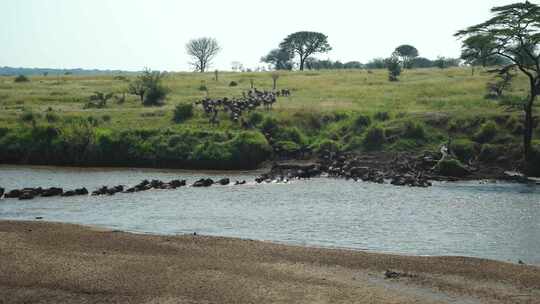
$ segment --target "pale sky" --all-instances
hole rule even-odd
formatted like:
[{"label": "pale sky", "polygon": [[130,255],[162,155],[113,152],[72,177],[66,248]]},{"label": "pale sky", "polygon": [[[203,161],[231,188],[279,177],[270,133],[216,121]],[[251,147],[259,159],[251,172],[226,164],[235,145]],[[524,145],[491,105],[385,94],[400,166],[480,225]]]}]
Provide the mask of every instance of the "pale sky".
[{"label": "pale sky", "polygon": [[365,63],[374,57],[388,57],[396,46],[407,43],[417,47],[422,57],[434,58],[438,56],[459,57],[461,44],[452,36],[457,30],[487,20],[490,7],[516,2],[518,0],[371,0],[335,0],[331,1],[309,0],[189,0],[0,0],[0,66],[55,68],[85,68],[137,70],[147,67],[152,69],[172,71],[190,70],[184,44],[191,39],[204,36],[215,37],[223,49],[214,62],[213,69],[230,70],[232,61],[238,61],[251,68],[264,65],[259,59],[279,44],[288,34],[303,30],[321,32],[328,35],[333,51],[317,57],[345,62],[355,60]]}]

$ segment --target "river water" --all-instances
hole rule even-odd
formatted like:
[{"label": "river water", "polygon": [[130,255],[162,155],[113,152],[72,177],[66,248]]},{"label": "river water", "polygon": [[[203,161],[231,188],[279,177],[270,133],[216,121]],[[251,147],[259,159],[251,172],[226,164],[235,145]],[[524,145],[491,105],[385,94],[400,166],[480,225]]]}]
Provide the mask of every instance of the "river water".
[{"label": "river water", "polygon": [[40,186],[44,187],[59,186],[66,190],[84,186],[91,191],[103,185],[135,185],[143,179],[187,179],[189,184],[202,177],[229,177],[233,180],[247,180],[249,184],[240,186],[215,186],[208,188],[185,187],[174,190],[159,190],[111,196],[99,196],[40,198],[28,201],[9,199],[0,200],[0,219],[31,220],[41,216],[45,220],[99,226],[138,233],[179,234],[193,233],[244,238],[311,246],[337,247],[415,255],[454,255],[480,257],[515,262],[522,259],[525,263],[540,265],[540,186],[505,183],[460,182],[456,183],[436,183],[431,188],[414,188],[322,178],[305,181],[295,181],[288,184],[257,184],[253,182],[256,172],[231,173],[138,169],[82,169],[43,167],[0,166],[0,186],[8,189]]}]

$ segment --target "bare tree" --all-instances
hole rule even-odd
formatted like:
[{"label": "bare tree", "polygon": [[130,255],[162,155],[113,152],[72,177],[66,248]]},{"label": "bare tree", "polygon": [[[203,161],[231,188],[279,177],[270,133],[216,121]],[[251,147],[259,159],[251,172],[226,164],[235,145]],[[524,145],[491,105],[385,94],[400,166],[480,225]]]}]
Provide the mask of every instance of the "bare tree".
[{"label": "bare tree", "polygon": [[216,39],[207,37],[203,37],[201,38],[193,39],[189,41],[186,45],[186,50],[188,55],[192,57],[192,61],[190,63],[195,69],[195,71],[201,72],[205,72],[211,63],[214,58],[221,49]]}]

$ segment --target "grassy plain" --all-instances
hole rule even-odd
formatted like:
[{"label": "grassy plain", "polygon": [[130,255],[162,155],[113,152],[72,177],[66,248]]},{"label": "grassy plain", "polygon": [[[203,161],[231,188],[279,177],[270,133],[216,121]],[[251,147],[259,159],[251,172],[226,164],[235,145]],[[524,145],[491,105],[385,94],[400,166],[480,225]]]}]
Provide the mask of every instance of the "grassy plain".
[{"label": "grassy plain", "polygon": [[[379,128],[385,131],[385,140],[375,149],[405,150],[418,149],[433,149],[452,136],[479,155],[484,145],[510,145],[519,148],[520,140],[521,111],[485,97],[487,84],[494,76],[481,70],[472,75],[469,68],[404,70],[399,82],[388,82],[386,70],[351,70],[288,72],[279,72],[278,87],[291,89],[292,96],[279,98],[272,111],[258,110],[260,118],[254,117],[254,127],[250,132],[268,134],[273,129],[271,144],[273,149],[295,151],[302,147],[318,148],[326,139],[339,149],[352,150],[366,150],[370,144],[365,140],[370,128]],[[99,142],[98,134],[110,136],[124,132],[149,132],[141,140],[159,135],[164,146],[171,146],[166,137],[178,134],[184,137],[187,131],[200,140],[184,144],[195,147],[199,144],[199,151],[216,150],[207,157],[220,159],[220,147],[207,147],[215,142],[232,140],[235,134],[246,132],[239,124],[231,123],[223,113],[218,127],[211,127],[200,106],[196,106],[193,117],[181,123],[172,122],[175,105],[193,103],[208,94],[199,88],[206,85],[210,97],[228,97],[239,96],[250,87],[251,80],[258,89],[270,89],[272,85],[271,72],[239,73],[219,72],[219,81],[214,81],[214,73],[170,73],[163,82],[171,91],[164,106],[156,107],[144,107],[136,96],[128,95],[124,103],[120,104],[111,99],[105,108],[83,108],[95,91],[120,95],[125,92],[132,77],[114,76],[85,77],[69,76],[30,77],[30,82],[15,83],[12,77],[0,77],[0,143],[12,145],[33,135],[6,138],[8,134],[42,126],[60,130],[57,135],[67,134],[74,122],[80,119],[92,121],[93,142]],[[512,88],[504,99],[506,103],[514,103],[526,97],[527,83],[523,77],[517,77]],[[156,138],[143,144],[143,151],[134,158],[162,158],[154,149]],[[495,136],[479,139],[474,139],[488,121],[495,121]],[[29,149],[19,147],[3,153],[7,159]],[[358,123],[358,115],[370,117],[368,123]],[[182,158],[193,159],[196,151],[192,149]],[[69,145],[70,139],[64,139],[64,146]],[[489,146],[490,150],[505,148]],[[233,80],[238,86],[229,86]],[[268,158],[267,154],[256,159]],[[235,154],[227,149],[224,153]]]}]

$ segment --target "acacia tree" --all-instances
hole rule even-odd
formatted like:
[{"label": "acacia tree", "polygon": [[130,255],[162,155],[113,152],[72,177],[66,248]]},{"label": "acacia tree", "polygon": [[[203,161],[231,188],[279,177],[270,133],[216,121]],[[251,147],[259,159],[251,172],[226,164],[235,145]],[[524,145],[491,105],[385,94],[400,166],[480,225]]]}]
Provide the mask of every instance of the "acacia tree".
[{"label": "acacia tree", "polygon": [[300,64],[299,68],[302,72],[304,69],[304,65],[307,58],[313,54],[318,53],[326,53],[332,49],[328,42],[328,37],[324,34],[317,32],[301,31],[288,35],[280,45],[280,48],[286,50],[291,54],[296,54],[299,56]]},{"label": "acacia tree", "polygon": [[156,71],[152,71],[149,69],[145,69],[135,80],[130,83],[128,89],[128,93],[139,96],[140,100],[142,104],[147,106],[156,105],[160,105],[164,101],[166,96],[169,92],[169,89],[162,85],[162,79],[167,75],[163,72]]},{"label": "acacia tree", "polygon": [[203,73],[210,66],[211,62],[219,52],[221,49],[216,39],[207,37],[203,37],[201,38],[193,39],[189,41],[186,45],[186,50],[188,55],[192,57],[192,61],[188,62],[193,66],[196,71]]},{"label": "acacia tree", "polygon": [[403,67],[408,69],[411,68],[411,61],[415,58],[419,56],[419,52],[418,51],[414,46],[405,44],[406,45],[401,45],[396,48],[394,52],[395,55],[398,56],[401,61],[403,65]]},{"label": "acacia tree", "polygon": [[393,53],[392,56],[386,59],[386,64],[389,74],[389,81],[399,81],[399,77],[401,74],[401,63],[396,53]]},{"label": "acacia tree", "polygon": [[488,63],[489,57],[494,47],[492,39],[489,36],[480,34],[467,37],[463,42],[461,58],[467,63],[473,65],[481,65],[482,67],[486,67]]},{"label": "acacia tree", "polygon": [[284,49],[279,48],[273,50],[267,55],[261,58],[261,62],[264,62],[272,65],[275,70],[292,70],[293,65],[291,61],[293,59],[290,52]]},{"label": "acacia tree", "polygon": [[[481,37],[490,41],[490,51],[484,53],[482,57],[498,55],[508,59],[511,63],[502,69],[508,69],[514,67],[523,73],[528,78],[529,86],[529,94],[523,105],[525,116],[523,140],[524,159],[527,165],[531,164],[533,155],[531,147],[533,132],[533,105],[540,92],[540,53],[537,48],[540,41],[540,7],[527,1],[492,8],[491,12],[496,16],[482,23],[457,32],[455,36],[462,38],[473,39]],[[532,169],[527,166],[526,171]]]}]

